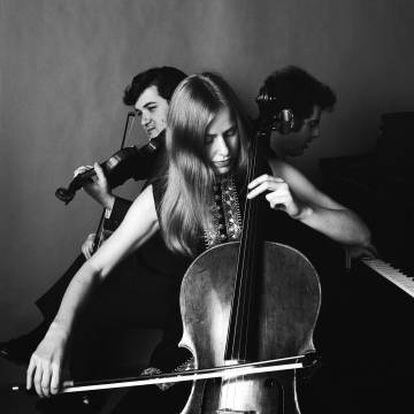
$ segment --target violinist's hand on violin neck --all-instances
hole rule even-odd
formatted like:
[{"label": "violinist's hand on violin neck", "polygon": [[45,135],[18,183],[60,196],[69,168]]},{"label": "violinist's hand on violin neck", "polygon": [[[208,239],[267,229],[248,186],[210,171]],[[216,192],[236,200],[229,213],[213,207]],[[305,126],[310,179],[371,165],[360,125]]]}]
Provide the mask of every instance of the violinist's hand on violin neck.
[{"label": "violinist's hand on violin neck", "polygon": [[26,380],[26,387],[29,391],[33,386],[39,397],[48,397],[54,394],[58,393],[61,381],[61,374],[65,351],[68,339],[68,334],[53,322],[47,333],[32,355],[27,371]]},{"label": "violinist's hand on violin neck", "polygon": [[93,165],[87,165],[85,166],[80,166],[75,169],[73,173],[73,177],[79,176],[78,175],[90,170],[94,168]]},{"label": "violinist's hand on violin neck", "polygon": [[96,175],[92,177],[92,180],[87,182],[83,187],[86,193],[90,196],[96,201],[103,207],[108,209],[112,209],[116,197],[113,196],[106,177],[102,168],[99,164],[95,162],[93,166],[90,165],[78,167],[74,172],[75,177],[79,174],[81,174],[91,169],[94,169]]},{"label": "violinist's hand on violin neck", "polygon": [[263,193],[267,201],[268,201],[271,208],[277,210],[282,210],[289,214],[292,218],[296,218],[300,216],[304,207],[295,199],[291,192],[288,184],[281,178],[272,176],[267,174],[263,174],[252,181],[248,184],[248,191],[247,198],[252,199]]}]

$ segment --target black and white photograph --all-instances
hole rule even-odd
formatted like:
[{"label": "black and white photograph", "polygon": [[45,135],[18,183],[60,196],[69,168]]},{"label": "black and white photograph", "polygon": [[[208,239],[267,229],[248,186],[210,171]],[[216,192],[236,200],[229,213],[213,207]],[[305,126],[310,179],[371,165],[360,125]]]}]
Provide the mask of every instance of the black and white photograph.
[{"label": "black and white photograph", "polygon": [[365,414],[412,413],[414,283],[413,243],[414,225],[413,181],[414,135],[414,2],[407,0],[0,0],[0,188],[0,413],[5,414]]}]

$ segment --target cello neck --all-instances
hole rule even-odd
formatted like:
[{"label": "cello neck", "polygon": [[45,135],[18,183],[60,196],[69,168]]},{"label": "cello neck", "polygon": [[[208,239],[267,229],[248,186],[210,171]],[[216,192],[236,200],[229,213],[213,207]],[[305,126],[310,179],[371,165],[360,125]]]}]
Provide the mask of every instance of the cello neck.
[{"label": "cello neck", "polygon": [[[257,295],[255,293],[258,281],[255,277],[261,261],[258,260],[263,243],[258,219],[259,201],[255,199],[250,200],[246,198],[244,208],[243,228],[240,245],[234,293],[231,309],[230,322],[226,345],[225,360],[242,362],[255,360],[254,349],[254,343],[257,337],[254,327],[256,325],[254,319]],[[265,126],[260,124],[251,145],[251,155],[247,173],[247,183],[251,182],[259,173],[259,155],[262,149],[262,143],[266,143],[270,130],[266,131]]]}]

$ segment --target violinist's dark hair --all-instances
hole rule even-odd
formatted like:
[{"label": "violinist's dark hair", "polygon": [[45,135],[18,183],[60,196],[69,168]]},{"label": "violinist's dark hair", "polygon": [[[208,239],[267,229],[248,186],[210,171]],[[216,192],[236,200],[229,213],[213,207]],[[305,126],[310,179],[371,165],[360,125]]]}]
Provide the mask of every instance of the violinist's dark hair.
[{"label": "violinist's dark hair", "polygon": [[330,87],[324,84],[304,70],[296,66],[288,66],[274,72],[266,78],[261,89],[265,89],[267,93],[279,100],[281,109],[287,108],[291,110],[294,116],[302,120],[311,116],[314,106],[319,106],[322,110],[331,111],[336,103],[336,95]]},{"label": "violinist's dark hair", "polygon": [[124,104],[130,106],[134,105],[144,90],[152,86],[156,86],[158,90],[159,95],[168,101],[170,100],[174,91],[177,86],[187,75],[179,69],[172,67],[165,66],[161,67],[155,67],[139,73],[135,75],[130,84],[125,89],[123,99]]}]

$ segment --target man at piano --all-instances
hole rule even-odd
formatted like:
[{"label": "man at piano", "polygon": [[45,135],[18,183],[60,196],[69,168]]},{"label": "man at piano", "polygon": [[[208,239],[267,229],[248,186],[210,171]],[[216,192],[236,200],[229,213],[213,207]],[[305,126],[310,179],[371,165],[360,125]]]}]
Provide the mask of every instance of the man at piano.
[{"label": "man at piano", "polygon": [[271,147],[280,159],[302,156],[313,140],[319,138],[321,117],[323,113],[332,111],[336,102],[336,95],[328,85],[324,84],[304,70],[296,66],[287,66],[275,71],[266,78],[261,89],[266,89],[271,96],[275,103],[275,110],[279,112],[281,119],[280,127],[271,136]]},{"label": "man at piano", "polygon": [[[321,118],[323,114],[332,111],[336,103],[336,95],[331,88],[303,69],[296,66],[286,66],[271,73],[265,80],[260,90],[266,89],[274,99],[279,112],[280,122],[270,138],[271,155],[279,159],[278,165],[281,174],[291,177],[303,187],[307,186],[310,192],[315,187],[296,169],[289,164],[289,159],[302,156],[314,140],[319,139]],[[367,238],[362,244],[344,245],[347,259],[346,265],[349,266],[351,260],[366,256],[370,257],[377,255],[376,250]]]},{"label": "man at piano", "polygon": [[[391,412],[393,406],[400,404],[402,383],[408,383],[409,371],[399,367],[392,354],[399,355],[404,348],[409,355],[412,340],[408,340],[404,326],[412,310],[412,298],[414,294],[414,282],[400,271],[377,258],[378,253],[367,237],[362,243],[350,244],[341,243],[345,258],[345,272],[334,266],[330,267],[326,277],[320,273],[323,301],[315,337],[316,347],[322,358],[321,368],[314,373],[310,381],[301,381],[302,403],[305,412],[331,413],[372,412]],[[300,68],[289,66],[273,72],[264,82],[266,88],[276,100],[280,111],[281,125],[272,133],[270,145],[274,156],[278,158],[279,170],[288,176],[297,175],[296,182],[302,182],[310,192],[314,186],[289,164],[289,159],[302,156],[309,146],[320,134],[320,124],[322,115],[333,110],[337,98],[331,88]],[[389,316],[388,312],[395,316],[392,324],[382,325]],[[402,338],[401,343],[393,338]],[[330,259],[326,254],[325,261]]]}]

